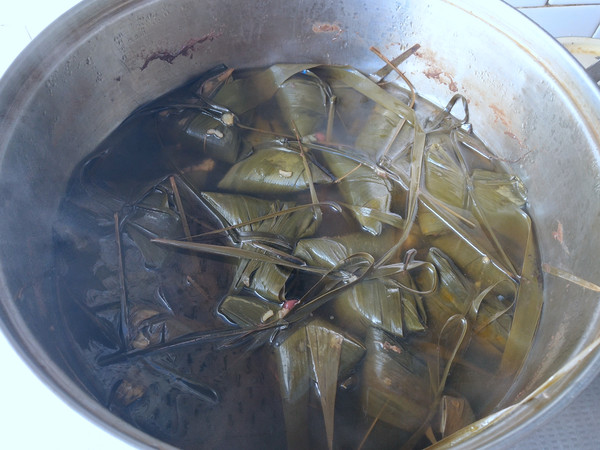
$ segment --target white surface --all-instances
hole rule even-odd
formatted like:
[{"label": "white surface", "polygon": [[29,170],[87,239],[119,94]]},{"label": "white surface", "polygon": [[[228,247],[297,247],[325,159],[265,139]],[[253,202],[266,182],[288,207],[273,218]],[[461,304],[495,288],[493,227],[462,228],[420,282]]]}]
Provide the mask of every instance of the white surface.
[{"label": "white surface", "polygon": [[[0,378],[0,448],[10,450],[33,449],[56,450],[129,450],[133,448],[86,419],[67,405],[41,382],[15,352],[4,336],[0,332],[0,361],[2,361],[2,370]],[[36,35],[63,13],[79,2],[79,0],[0,0],[0,77],[17,56]]]},{"label": "white surface", "polygon": [[[0,334],[0,360],[2,364],[2,373],[0,385],[0,448],[12,449],[79,450],[125,450],[133,448],[112,436],[74,411],[39,381],[10,346],[4,336]],[[560,421],[555,418],[521,442],[518,448],[541,449],[587,448],[593,438],[597,445],[600,441],[600,408],[597,403],[600,398],[600,378],[597,378],[587,390],[562,412]],[[0,76],[6,70],[12,61],[27,44],[45,27],[68,9],[79,2],[78,0],[0,0]],[[542,0],[514,0],[509,2],[516,6],[528,6],[522,11],[534,18],[538,17],[550,32],[557,36],[592,35],[597,32],[600,21],[600,6],[560,7],[531,8],[547,3]],[[565,1],[552,3],[600,3],[581,0],[572,2]],[[576,15],[582,11],[586,12],[581,16]]]},{"label": "white surface", "polygon": [[524,13],[554,36],[558,37],[567,36],[592,36],[598,29],[600,14],[600,3],[593,5],[557,6],[549,6],[537,8],[522,8]]},{"label": "white surface", "polygon": [[541,6],[545,6],[547,2],[546,0],[506,0],[506,2],[515,7],[524,7]]}]

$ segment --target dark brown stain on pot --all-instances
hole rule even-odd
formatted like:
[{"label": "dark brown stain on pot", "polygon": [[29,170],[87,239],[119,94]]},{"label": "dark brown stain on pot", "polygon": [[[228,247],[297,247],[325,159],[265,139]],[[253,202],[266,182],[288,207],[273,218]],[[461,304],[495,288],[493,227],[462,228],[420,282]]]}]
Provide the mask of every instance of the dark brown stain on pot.
[{"label": "dark brown stain on pot", "polygon": [[175,59],[180,56],[188,56],[191,58],[196,45],[201,44],[207,41],[211,41],[220,36],[221,35],[214,32],[211,32],[199,38],[193,38],[187,41],[179,50],[174,52],[163,50],[153,52],[150,56],[146,57],[144,63],[139,70],[144,70],[148,67],[149,63],[155,60],[161,60],[172,64]]}]

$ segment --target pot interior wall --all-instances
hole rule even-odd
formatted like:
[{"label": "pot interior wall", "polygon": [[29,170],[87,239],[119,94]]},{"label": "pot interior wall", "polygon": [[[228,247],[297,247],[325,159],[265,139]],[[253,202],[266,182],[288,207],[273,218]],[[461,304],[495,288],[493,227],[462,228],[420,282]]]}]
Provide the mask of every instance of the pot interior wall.
[{"label": "pot interior wall", "polygon": [[[449,1],[380,1],[367,4],[357,1],[296,1],[293,6],[277,2],[163,0],[118,2],[98,1],[75,8],[37,39],[0,82],[0,183],[3,217],[0,223],[0,261],[2,272],[4,321],[30,358],[43,349],[57,366],[67,373],[57,318],[50,306],[55,293],[53,277],[61,267],[55,267],[52,255],[52,228],[57,208],[72,169],[135,108],[220,63],[237,68],[266,65],[278,62],[315,62],[353,65],[368,73],[382,64],[368,49],[374,45],[391,57],[417,42],[421,51],[401,66],[421,94],[442,106],[458,91],[467,97],[475,132],[525,180],[543,262],[561,268],[590,281],[600,280],[600,267],[595,263],[600,247],[595,231],[600,220],[600,185],[598,141],[600,101],[592,85],[562,48],[507,5],[484,6],[474,1],[461,2],[461,7]],[[545,276],[545,304],[538,337],[525,370],[508,401],[528,393],[598,335],[598,294],[566,281]]]}]

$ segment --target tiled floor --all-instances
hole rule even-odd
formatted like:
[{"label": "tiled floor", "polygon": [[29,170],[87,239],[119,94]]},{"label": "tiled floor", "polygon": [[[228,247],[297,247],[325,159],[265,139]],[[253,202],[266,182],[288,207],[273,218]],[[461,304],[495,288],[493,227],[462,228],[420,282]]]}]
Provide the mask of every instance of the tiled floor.
[{"label": "tiled floor", "polygon": [[600,1],[594,0],[507,0],[507,3],[517,8],[545,29],[551,34],[556,37],[572,36],[593,37],[600,37]]}]

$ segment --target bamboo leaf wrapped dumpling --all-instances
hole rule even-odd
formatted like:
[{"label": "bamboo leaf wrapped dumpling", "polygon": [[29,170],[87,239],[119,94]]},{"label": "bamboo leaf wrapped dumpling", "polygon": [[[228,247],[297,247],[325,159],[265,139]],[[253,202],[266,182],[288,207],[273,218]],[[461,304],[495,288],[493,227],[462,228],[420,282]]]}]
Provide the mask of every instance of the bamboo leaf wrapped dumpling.
[{"label": "bamboo leaf wrapped dumpling", "polygon": [[285,238],[291,243],[301,238],[311,236],[316,230],[321,220],[314,218],[313,208],[299,209],[289,213],[284,212],[296,206],[295,202],[277,201],[271,201],[249,196],[214,192],[203,192],[199,195],[223,227],[237,226],[228,232],[237,236],[235,240],[240,241],[240,233],[245,233],[246,236],[256,233],[269,234]]},{"label": "bamboo leaf wrapped dumpling", "polygon": [[[333,311],[337,321],[359,336],[365,336],[369,326],[378,327],[392,334],[401,336],[408,332],[423,331],[425,320],[420,298],[413,294],[402,290],[394,283],[389,280],[379,279],[364,280],[356,286],[343,292],[333,302]],[[354,253],[367,252],[377,259],[393,245],[395,236],[391,230],[379,236],[357,233],[339,237],[303,239],[298,242],[294,254],[303,260],[309,265],[330,268]],[[408,286],[413,287],[409,274],[404,274],[402,281]]]},{"label": "bamboo leaf wrapped dumpling", "polygon": [[150,242],[153,238],[164,237],[174,239],[182,237],[184,233],[179,215],[170,206],[167,192],[164,187],[159,186],[151,191],[139,202],[133,207],[133,211],[127,218],[124,224],[124,229],[133,240],[142,254],[146,266],[153,268],[160,267],[169,253],[165,248]]},{"label": "bamboo leaf wrapped dumpling", "polygon": [[[365,165],[358,166],[358,163],[351,159],[339,155],[324,153],[322,156],[328,168],[334,176],[341,180],[339,184],[339,189],[345,201],[350,204],[359,207],[365,207],[389,213],[392,200],[392,187],[390,181],[380,176],[371,168]],[[368,217],[353,211],[355,218],[365,230],[374,235],[379,235],[382,230],[382,223],[375,218]]]},{"label": "bamboo leaf wrapped dumpling", "polygon": [[[335,317],[341,323],[345,323],[349,329],[360,336],[365,336],[369,326],[376,327],[398,336],[403,336],[405,332],[403,324],[403,318],[404,300],[402,294],[398,288],[393,286],[388,286],[380,280],[369,280],[361,283],[354,288],[342,293],[334,302]],[[422,324],[419,329],[423,329]]]},{"label": "bamboo leaf wrapped dumpling", "polygon": [[515,207],[520,208],[524,207],[527,199],[527,194],[526,189],[523,183],[517,176],[506,173],[477,169],[473,170],[472,180],[473,188],[476,193],[477,201],[481,209],[490,210],[504,209],[508,207]]},{"label": "bamboo leaf wrapped dumpling", "polygon": [[338,381],[345,378],[355,369],[365,352],[365,348],[361,343],[322,319],[314,319],[288,333],[274,350],[278,368],[288,442],[289,448],[308,448],[307,428],[309,411],[309,389],[313,383],[322,408],[326,429],[327,439],[330,449],[333,438],[333,430],[335,397]]},{"label": "bamboo leaf wrapped dumpling", "polygon": [[427,364],[407,346],[398,340],[394,339],[382,330],[375,328],[371,328],[366,341],[367,352],[362,371],[363,382],[361,389],[361,401],[365,414],[409,432],[414,432],[421,426],[427,417],[433,399]]},{"label": "bamboo leaf wrapped dumpling", "polygon": [[277,64],[260,71],[255,71],[244,77],[236,79],[222,87],[213,98],[214,102],[218,104],[226,107],[236,114],[241,115],[256,108],[273,97],[283,83],[291,77],[303,71],[311,69],[316,64]]},{"label": "bamboo leaf wrapped dumpling", "polygon": [[287,125],[291,134],[298,133],[300,137],[306,136],[313,133],[323,126],[327,115],[327,93],[328,87],[313,73],[309,71],[304,71],[289,78],[281,84],[275,96],[284,121]]},{"label": "bamboo leaf wrapped dumpling", "polygon": [[333,448],[334,426],[335,403],[339,372],[340,361],[344,339],[342,335],[337,333],[332,333],[327,327],[310,325],[305,327],[310,355],[310,365],[312,369],[312,374],[320,400],[322,412],[324,417],[327,441],[330,450]]},{"label": "bamboo leaf wrapped dumpling", "polygon": [[228,191],[251,195],[271,195],[291,193],[309,189],[310,180],[316,184],[327,184],[332,182],[332,178],[315,164],[309,163],[310,174],[307,173],[300,153],[287,147],[279,146],[270,148],[263,148],[232,166],[219,183],[218,188]]},{"label": "bamboo leaf wrapped dumpling", "polygon": [[428,191],[436,198],[450,205],[462,208],[466,207],[467,189],[467,184],[465,176],[460,166],[453,156],[439,143],[433,143],[426,151],[425,166],[425,184]]},{"label": "bamboo leaf wrapped dumpling", "polygon": [[250,326],[257,325],[276,315],[281,306],[275,303],[266,301],[257,297],[237,296],[231,295],[224,298],[219,306],[218,311],[222,314],[229,320],[234,323],[241,326]]},{"label": "bamboo leaf wrapped dumpling", "polygon": [[161,140],[167,146],[167,152],[176,167],[184,169],[200,159],[200,156],[208,157],[231,164],[235,163],[238,159],[241,143],[239,128],[234,125],[232,113],[214,112],[207,108],[203,110],[182,107],[177,109],[167,110],[158,113],[156,121]]},{"label": "bamboo leaf wrapped dumpling", "polygon": [[[201,198],[220,223],[223,228],[241,225],[228,231],[235,242],[240,244],[242,248],[248,248],[253,246],[255,242],[272,241],[284,252],[290,252],[299,238],[312,235],[320,223],[320,214],[316,218],[311,208],[305,208],[289,213],[283,213],[288,209],[292,208],[296,205],[291,202],[275,202],[242,195],[202,192]],[[291,269],[277,265],[251,260],[241,260],[238,265],[232,288],[235,293],[243,289],[247,289],[268,300],[279,301],[283,296],[285,285],[291,273]],[[255,251],[264,251],[259,249]]]},{"label": "bamboo leaf wrapped dumpling", "polygon": [[473,284],[468,278],[463,275],[464,269],[458,265],[447,255],[437,248],[431,248],[428,255],[427,259],[435,265],[439,275],[439,286],[436,292],[426,297],[424,302],[427,312],[430,324],[435,333],[439,332],[449,318],[456,314],[466,317],[473,332],[472,338],[475,345],[486,347],[492,356],[497,355],[503,350],[506,343],[507,333],[510,323],[510,315],[516,292],[514,282],[507,278],[501,279],[490,285]]},{"label": "bamboo leaf wrapped dumpling", "polygon": [[440,439],[449,436],[464,427],[474,422],[475,416],[467,400],[463,397],[451,395],[443,395],[439,403],[438,411],[432,425],[433,430],[437,433]]},{"label": "bamboo leaf wrapped dumpling", "polygon": [[[395,132],[395,128],[398,126],[401,119],[397,114],[378,105],[375,105],[370,115],[355,142],[354,147],[360,151],[364,152],[371,161],[378,161],[386,150],[388,145],[391,145],[390,138]],[[406,132],[412,133],[412,130]]]}]

